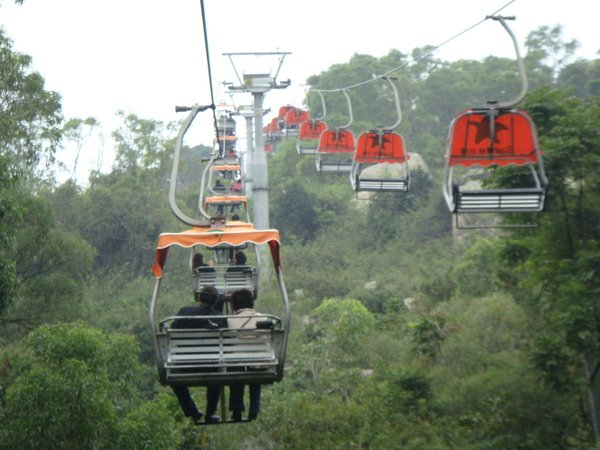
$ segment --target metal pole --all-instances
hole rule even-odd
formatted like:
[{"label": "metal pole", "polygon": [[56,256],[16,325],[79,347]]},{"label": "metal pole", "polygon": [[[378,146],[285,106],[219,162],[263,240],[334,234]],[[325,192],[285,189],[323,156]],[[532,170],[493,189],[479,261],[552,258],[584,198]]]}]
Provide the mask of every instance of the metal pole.
[{"label": "metal pole", "polygon": [[246,135],[247,145],[246,156],[244,161],[245,169],[244,177],[245,183],[245,192],[248,197],[252,197],[252,166],[254,158],[253,156],[254,150],[253,141],[254,143],[253,130],[253,125],[252,121],[253,117],[250,115],[245,115],[246,125]]},{"label": "metal pole", "polygon": [[268,178],[267,163],[264,148],[264,141],[262,132],[263,126],[263,106],[264,92],[253,92],[254,122],[254,131],[255,144],[251,166],[252,180],[253,212],[253,220],[254,224],[257,229],[269,229],[269,217]]}]

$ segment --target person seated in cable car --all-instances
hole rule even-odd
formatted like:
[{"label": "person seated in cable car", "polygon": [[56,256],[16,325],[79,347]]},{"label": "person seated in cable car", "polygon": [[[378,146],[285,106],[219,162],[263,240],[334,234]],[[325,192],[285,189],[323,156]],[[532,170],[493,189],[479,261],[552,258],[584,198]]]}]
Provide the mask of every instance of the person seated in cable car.
[{"label": "person seated in cable car", "polygon": [[[255,316],[259,314],[253,309],[254,305],[254,298],[252,292],[246,288],[232,292],[231,303],[232,309],[235,315],[244,316]],[[245,409],[244,402],[244,396],[245,384],[231,384],[230,390],[229,408],[232,414],[231,419],[238,422],[242,420],[242,414]],[[260,409],[261,389],[261,384],[253,383],[249,385],[249,409],[248,420],[256,420]],[[256,329],[258,318],[252,317],[236,317],[228,319],[228,324],[230,329]]]},{"label": "person seated in cable car", "polygon": [[220,193],[225,193],[226,189],[226,188],[222,183],[220,180],[216,180],[216,182],[212,189],[213,189],[213,191]]},{"label": "person seated in cable car", "polygon": [[[243,189],[242,183],[241,182],[241,178],[237,177],[232,183],[230,187],[230,190],[232,194],[239,195],[242,193]],[[240,208],[240,206],[241,202],[236,202],[231,204],[231,213],[233,214],[236,210]]]},{"label": "person seated in cable car", "polygon": [[214,273],[215,269],[204,262],[203,255],[200,253],[195,253],[193,257],[192,264],[192,269],[194,273]]},{"label": "person seated in cable car", "polygon": [[[223,314],[214,308],[219,299],[219,291],[213,286],[206,286],[194,295],[198,305],[182,307],[179,311],[176,316],[217,316]],[[228,324],[226,318],[180,318],[175,320],[171,326],[172,329],[212,329],[227,328]],[[203,415],[198,409],[193,399],[187,386],[171,386],[179,402],[181,408],[185,416],[191,418],[195,424],[200,424]],[[205,423],[210,424],[218,423],[222,420],[216,414],[220,393],[220,386],[215,385],[206,387],[206,395],[207,405],[206,410]]]},{"label": "person seated in cable car", "polygon": [[[214,268],[204,262],[203,255],[200,253],[195,253],[193,257],[192,264],[192,270],[194,274],[204,274],[208,273],[217,274]],[[224,303],[223,299],[219,299],[214,308],[216,310],[223,313],[224,307]],[[210,281],[210,277],[209,280],[204,279],[204,284],[209,284],[215,281]],[[209,283],[206,282],[209,281]]]},{"label": "person seated in cable car", "polygon": [[232,183],[230,187],[230,191],[233,193],[239,194],[241,193],[243,189],[241,181],[241,178],[237,177]]},{"label": "person seated in cable car", "polygon": [[234,253],[234,265],[228,267],[226,271],[228,273],[235,272],[239,272],[248,273],[252,271],[246,264],[247,259],[245,253],[241,250]]}]

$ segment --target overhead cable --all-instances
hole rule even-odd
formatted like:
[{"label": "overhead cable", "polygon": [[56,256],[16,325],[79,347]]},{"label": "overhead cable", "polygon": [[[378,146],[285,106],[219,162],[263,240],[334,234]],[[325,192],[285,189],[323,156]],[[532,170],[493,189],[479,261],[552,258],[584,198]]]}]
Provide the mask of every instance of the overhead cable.
[{"label": "overhead cable", "polygon": [[419,61],[445,45],[480,25],[487,20],[496,15],[501,11],[516,1],[517,0],[511,0],[494,12],[472,25],[458,33],[445,40],[439,44],[430,48],[416,57],[411,59],[396,67],[380,75],[372,77],[372,78],[358,83],[341,88],[333,89],[314,89],[318,92],[339,92],[359,87],[386,77],[393,73],[406,67],[410,64]]},{"label": "overhead cable", "polygon": [[202,17],[202,22],[204,38],[206,58],[208,76],[210,89],[211,103],[211,107],[213,114],[213,119],[215,131],[216,138],[219,148],[219,154],[223,156],[223,150],[220,138],[219,137],[219,133],[214,96],[210,58],[207,29],[206,22],[206,17],[204,5],[204,0],[200,0],[201,11]]}]

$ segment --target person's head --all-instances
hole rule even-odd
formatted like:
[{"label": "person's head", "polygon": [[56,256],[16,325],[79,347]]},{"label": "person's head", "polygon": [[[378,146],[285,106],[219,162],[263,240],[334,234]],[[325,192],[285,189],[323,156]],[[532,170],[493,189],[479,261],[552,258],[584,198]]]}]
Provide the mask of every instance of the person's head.
[{"label": "person's head", "polygon": [[201,290],[196,293],[196,299],[199,303],[203,303],[210,306],[214,306],[217,302],[219,297],[219,293],[217,289],[213,286],[204,286]]},{"label": "person's head", "polygon": [[240,220],[240,216],[236,214],[234,214],[231,216],[231,220],[234,221],[238,221]]},{"label": "person's head", "polygon": [[241,289],[233,292],[231,298],[231,305],[233,310],[236,311],[246,308],[253,308],[254,304],[254,297],[251,291],[247,289]]},{"label": "person's head", "polygon": [[204,264],[203,257],[204,256],[200,253],[195,253],[193,257],[193,268],[198,267]]},{"label": "person's head", "polygon": [[234,256],[236,266],[237,265],[245,265],[246,263],[246,256],[244,252],[242,251],[237,251]]},{"label": "person's head", "polygon": [[218,178],[216,181],[216,185],[221,185],[222,184],[220,180]]}]

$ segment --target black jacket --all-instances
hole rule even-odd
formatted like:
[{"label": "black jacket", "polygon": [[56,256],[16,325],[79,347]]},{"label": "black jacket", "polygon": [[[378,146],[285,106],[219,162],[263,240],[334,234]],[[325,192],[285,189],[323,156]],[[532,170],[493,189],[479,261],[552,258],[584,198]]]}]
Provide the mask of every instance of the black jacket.
[{"label": "black jacket", "polygon": [[[172,329],[182,329],[184,328],[189,329],[210,329],[227,328],[227,318],[221,318],[208,319],[200,318],[195,318],[193,319],[175,319],[171,327]],[[215,316],[222,315],[222,313],[213,309],[208,305],[200,303],[200,304],[193,306],[188,306],[181,308],[177,314],[177,316]]]}]

